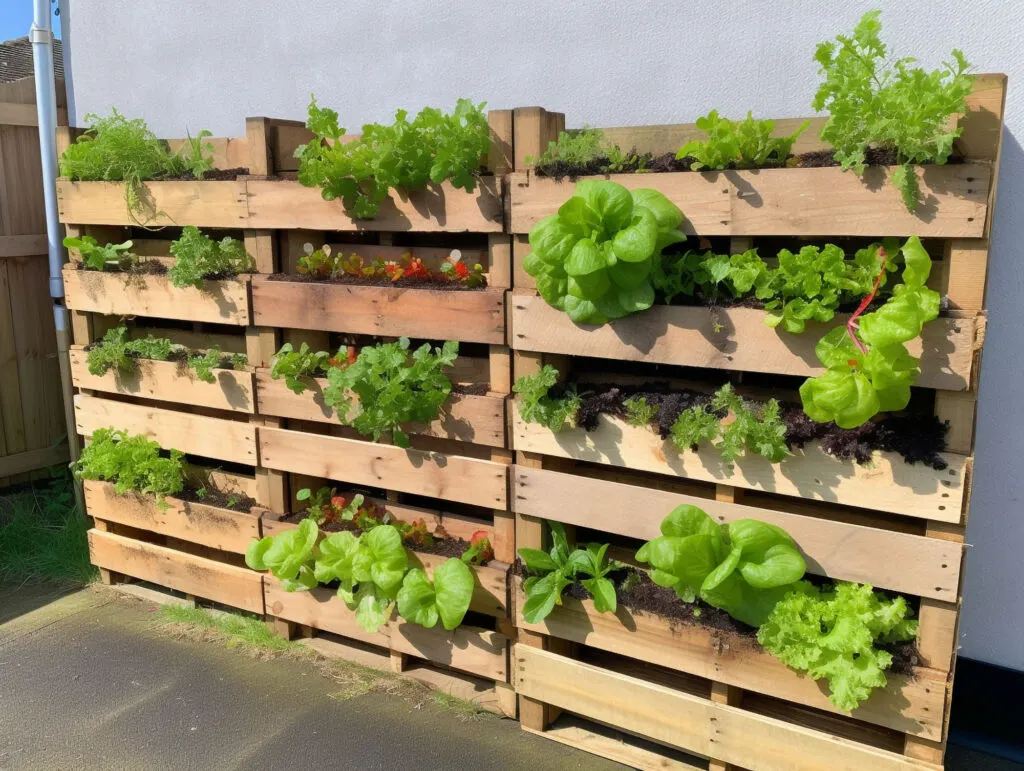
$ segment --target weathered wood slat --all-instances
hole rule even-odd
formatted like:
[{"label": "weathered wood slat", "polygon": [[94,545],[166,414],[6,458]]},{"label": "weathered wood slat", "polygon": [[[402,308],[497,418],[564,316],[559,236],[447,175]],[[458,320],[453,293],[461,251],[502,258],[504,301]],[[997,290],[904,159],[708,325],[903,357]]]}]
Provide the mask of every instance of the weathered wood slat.
[{"label": "weathered wood slat", "polygon": [[125,198],[125,184],[118,182],[73,182],[62,179],[57,181],[57,198],[60,221],[73,224],[118,225],[157,227],[194,225],[198,227],[223,228],[245,228],[248,216],[245,181],[155,181],[145,182],[148,215],[130,212]]}]

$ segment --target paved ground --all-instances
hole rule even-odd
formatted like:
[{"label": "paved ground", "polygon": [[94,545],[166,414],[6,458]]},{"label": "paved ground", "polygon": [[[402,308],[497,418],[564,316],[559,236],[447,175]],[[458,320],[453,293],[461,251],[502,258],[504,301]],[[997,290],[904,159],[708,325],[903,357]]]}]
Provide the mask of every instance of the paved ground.
[{"label": "paved ground", "polygon": [[467,722],[429,701],[418,704],[397,696],[371,694],[347,700],[332,698],[339,686],[306,661],[260,661],[216,644],[175,640],[154,634],[149,606],[137,601],[114,600],[109,593],[87,590],[72,593],[24,589],[16,593],[0,589],[0,769],[157,771],[308,768],[371,769],[577,769],[600,771],[622,767],[521,731],[514,721],[488,717]]},{"label": "paved ground", "polygon": [[[496,769],[609,771],[620,766],[523,732],[514,721],[489,718],[468,722],[429,701],[417,703],[394,695],[372,694],[348,700],[333,698],[339,686],[305,660],[260,661],[217,644],[170,639],[155,633],[149,605],[100,590],[67,591],[27,587],[14,591],[0,587],[0,771],[79,771],[157,771],[308,768],[369,769]],[[1021,767],[951,745],[946,757],[948,771],[1004,771]]]}]

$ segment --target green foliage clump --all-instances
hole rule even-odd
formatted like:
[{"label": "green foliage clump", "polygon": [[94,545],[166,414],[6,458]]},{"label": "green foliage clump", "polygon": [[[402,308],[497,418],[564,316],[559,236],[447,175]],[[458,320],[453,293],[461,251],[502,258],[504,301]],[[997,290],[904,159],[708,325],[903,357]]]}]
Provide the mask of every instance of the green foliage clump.
[{"label": "green foliage clump", "polygon": [[575,194],[559,208],[558,213],[540,220],[528,234],[532,252],[524,258],[523,269],[536,279],[537,290],[549,305],[566,312],[575,323],[600,324],[650,308],[655,298],[651,275],[664,247],[686,240],[680,229],[684,219],[682,212],[661,193],[650,189],[629,190],[611,181],[582,180],[577,185]]},{"label": "green foliage clump", "polygon": [[154,214],[149,203],[144,181],[177,176],[190,172],[198,179],[213,166],[212,159],[203,153],[213,153],[212,144],[202,142],[211,133],[204,130],[184,144],[180,152],[172,153],[166,142],[157,138],[142,119],[127,119],[114,108],[109,117],[87,114],[84,119],[91,124],[87,131],[66,149],[59,160],[60,175],[76,181],[104,181],[125,182],[125,196],[129,210],[133,215],[151,218]]},{"label": "green foliage clump", "polygon": [[[437,418],[441,407],[451,394],[452,384],[443,370],[454,365],[458,355],[458,342],[448,341],[435,350],[426,342],[409,356],[410,339],[403,337],[399,341],[363,347],[354,362],[345,366],[332,366],[327,373],[329,384],[324,389],[324,404],[336,409],[339,420],[377,441],[387,432],[391,432],[394,443],[402,448],[410,446],[408,437],[400,428],[406,422],[429,423]],[[350,416],[354,395],[359,404],[357,412]]]},{"label": "green foliage clump", "polygon": [[153,494],[160,498],[180,492],[184,485],[184,475],[183,452],[171,449],[168,457],[160,457],[160,445],[142,435],[128,436],[125,432],[110,427],[93,432],[90,444],[84,447],[79,458],[73,465],[73,470],[77,477],[86,480],[102,480],[114,483],[116,491],[120,496],[130,491]]},{"label": "green foliage clump", "polygon": [[[748,451],[757,454],[777,464],[788,454],[785,425],[781,419],[781,408],[777,400],[771,399],[759,406],[737,395],[731,385],[727,383],[716,392],[709,405],[694,406],[682,411],[670,430],[671,440],[678,450],[695,449],[701,442],[719,440],[714,445],[726,462],[733,462]],[[720,420],[719,414],[732,415],[732,420],[727,422]]]},{"label": "green foliage clump", "polygon": [[297,148],[295,155],[300,159],[298,179],[306,187],[321,187],[324,200],[341,199],[347,214],[357,219],[373,219],[392,188],[411,190],[423,189],[431,182],[437,184],[448,180],[456,188],[474,191],[476,183],[475,173],[489,149],[489,129],[483,103],[477,105],[466,99],[459,99],[451,115],[434,108],[424,108],[409,122],[407,111],[399,110],[392,125],[364,124],[362,136],[353,142],[338,141],[347,133],[339,124],[337,111],[318,106],[314,96],[309,107],[307,126],[316,136],[314,140]]},{"label": "green foliage clump", "polygon": [[568,424],[572,424],[583,402],[580,396],[572,387],[559,397],[550,396],[550,390],[558,381],[558,370],[547,364],[537,374],[520,376],[513,385],[513,392],[519,396],[519,414],[524,421],[545,426],[554,433],[558,433]]},{"label": "green foliage clump", "polygon": [[916,211],[920,198],[919,183],[912,164],[946,163],[962,130],[951,123],[953,116],[967,112],[966,98],[971,92],[974,78],[967,73],[969,66],[961,51],[953,49],[951,62],[944,63],[942,69],[929,72],[915,66],[913,57],[887,61],[887,48],[880,38],[879,10],[863,15],[852,36],[841,35],[818,46],[814,57],[824,78],[814,98],[813,107],[817,110],[828,109],[830,116],[820,135],[836,149],[835,157],[844,167],[862,175],[866,162],[866,151],[871,146],[895,150],[898,164],[892,175],[892,182],[899,188],[908,211]]},{"label": "green foliage clump", "polygon": [[325,375],[330,366],[331,355],[324,351],[313,352],[308,344],[303,342],[297,352],[291,343],[284,343],[273,359],[270,376],[275,379],[284,378],[287,387],[295,393],[300,394],[307,388],[306,383],[300,378],[307,377],[316,377]]},{"label": "green foliage clump", "polygon": [[621,563],[608,559],[606,554],[610,544],[589,543],[585,548],[570,549],[564,527],[560,522],[548,522],[553,544],[549,551],[525,547],[517,550],[520,558],[531,575],[523,583],[526,600],[523,609],[524,618],[530,623],[539,623],[550,614],[556,605],[561,605],[561,597],[563,590],[578,580],[592,596],[595,608],[600,612],[615,613],[617,606],[617,596],[614,582],[607,576],[612,572],[626,567]]},{"label": "green foliage clump", "polygon": [[131,239],[120,244],[107,244],[101,247],[95,238],[87,235],[79,237],[65,237],[62,242],[65,247],[77,249],[81,255],[83,264],[87,269],[100,271],[104,270],[109,266],[115,266],[120,270],[126,270],[135,264],[138,258],[130,251],[134,244]]},{"label": "green foliage clump", "polygon": [[636,554],[637,561],[651,564],[651,578],[657,585],[672,588],[683,602],[693,602],[698,597],[709,604],[726,612],[740,622],[757,627],[765,622],[776,605],[804,575],[806,564],[791,537],[779,527],[751,519],[742,519],[719,525],[700,508],[684,504],[673,510],[661,524],[661,536],[644,544]]},{"label": "green foliage clump", "polygon": [[804,382],[800,389],[804,412],[817,423],[833,421],[841,428],[857,428],[878,413],[903,410],[909,402],[912,386],[920,373],[919,360],[909,354],[905,344],[920,335],[924,325],[938,316],[941,299],[939,293],[924,286],[931,271],[931,259],[916,236],[909,238],[902,248],[905,267],[902,274],[903,283],[895,286],[886,303],[876,311],[861,315],[875,294],[868,295],[846,325],[831,330],[816,344],[815,353],[827,371]]},{"label": "green foliage clump", "polygon": [[557,165],[570,166],[576,168],[586,168],[596,163],[599,167],[592,170],[596,173],[613,173],[622,171],[629,167],[643,168],[644,159],[633,153],[624,153],[617,145],[606,142],[603,131],[589,127],[578,129],[561,131],[557,139],[549,142],[541,156],[534,158],[527,156],[525,160],[527,164],[533,163],[538,170]]},{"label": "green foliage clump", "polygon": [[193,369],[198,379],[204,382],[211,383],[216,383],[216,378],[212,370],[220,367],[223,357],[219,348],[215,346],[209,349],[204,353],[199,353],[188,356],[188,366]]},{"label": "green foliage clump", "polygon": [[919,623],[911,618],[911,611],[904,597],[889,598],[867,585],[841,582],[829,587],[820,588],[807,582],[801,582],[778,602],[758,631],[758,642],[785,664],[814,678],[828,680],[830,701],[841,710],[852,711],[869,698],[873,690],[886,686],[885,670],[891,665],[892,655],[878,646],[885,644],[916,639]]},{"label": "green foliage clump", "polygon": [[135,358],[142,358],[163,361],[168,360],[176,346],[167,338],[155,338],[151,335],[139,340],[127,340],[127,327],[121,326],[108,330],[101,341],[90,348],[87,358],[87,364],[90,375],[101,376],[112,368],[120,372],[131,372],[136,366]]},{"label": "green foliage clump", "polygon": [[194,287],[202,290],[205,279],[209,277],[225,277],[253,271],[255,262],[247,252],[242,242],[228,236],[217,242],[202,233],[195,226],[185,226],[180,238],[172,242],[170,249],[171,253],[176,259],[169,271],[171,282],[176,288]]},{"label": "green foliage clump", "polygon": [[786,161],[797,138],[811,124],[807,120],[789,137],[773,137],[774,120],[754,120],[750,111],[744,121],[735,121],[719,116],[717,110],[712,110],[708,115],[698,119],[695,124],[708,135],[708,140],[692,140],[681,147],[676,154],[677,160],[692,156],[695,160],[692,166],[693,170],[707,169],[722,170],[730,167],[741,169],[762,167],[770,162],[782,163]]},{"label": "green foliage clump", "polygon": [[646,426],[650,424],[658,413],[659,409],[656,405],[649,404],[645,397],[632,397],[624,400],[623,404],[626,410],[626,420],[630,425],[638,427]]}]

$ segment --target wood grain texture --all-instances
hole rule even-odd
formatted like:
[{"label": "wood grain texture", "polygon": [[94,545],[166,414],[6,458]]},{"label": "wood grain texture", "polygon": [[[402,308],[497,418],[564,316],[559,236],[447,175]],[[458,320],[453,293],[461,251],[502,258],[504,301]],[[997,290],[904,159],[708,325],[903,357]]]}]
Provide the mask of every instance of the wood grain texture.
[{"label": "wood grain texture", "polygon": [[[631,189],[652,188],[662,192],[685,213],[687,220],[682,228],[688,233],[704,236],[901,236],[978,238],[984,235],[992,167],[979,162],[917,168],[923,200],[915,213],[908,212],[896,187],[889,182],[890,168],[869,167],[862,178],[838,167],[711,172],[683,172],[648,174],[617,174],[604,177]],[[510,229],[515,234],[527,233],[540,219],[553,214],[574,193],[574,183],[523,173],[509,175]]]},{"label": "wood grain texture", "polygon": [[254,466],[257,460],[255,427],[247,422],[204,416],[146,405],[134,404],[80,394],[75,397],[75,411],[77,430],[83,436],[90,436],[96,429],[112,427],[126,431],[129,435],[142,434],[155,441],[164,449],[176,449],[191,455]]},{"label": "wood grain texture", "polygon": [[461,671],[498,682],[508,682],[508,639],[500,633],[464,626],[449,632],[439,625],[429,629],[397,618],[389,622],[391,650],[414,656]]},{"label": "wood grain texture", "polygon": [[349,609],[337,595],[335,590],[320,586],[308,592],[288,592],[283,589],[279,581],[268,574],[264,578],[264,592],[266,611],[269,615],[369,644],[387,648],[391,645],[387,626],[375,633],[366,632],[356,621],[355,611]]},{"label": "wood grain texture", "polygon": [[252,540],[260,537],[259,512],[241,512],[198,503],[165,498],[166,507],[160,507],[154,496],[134,494],[118,495],[112,483],[86,480],[83,485],[88,514],[94,518],[153,532],[228,552],[244,554]]},{"label": "wood grain texture", "polygon": [[519,693],[577,714],[706,757],[710,757],[754,771],[819,771],[824,768],[833,769],[887,771],[898,769],[935,769],[935,766],[787,722],[749,712],[741,708],[715,704],[705,699],[528,646],[514,645],[514,682]]},{"label": "wood grain texture", "polygon": [[312,475],[331,479],[492,508],[505,508],[507,501],[507,465],[490,461],[413,449],[404,450],[399,447],[365,441],[309,434],[298,431],[260,427],[259,436],[261,465],[278,470]]},{"label": "wood grain texture", "polygon": [[245,276],[232,279],[205,282],[202,290],[191,287],[181,289],[174,287],[166,275],[127,276],[123,274],[83,270],[65,266],[63,273],[68,307],[74,310],[113,315],[141,316],[236,325],[250,324],[248,289],[249,278]]},{"label": "wood grain texture", "polygon": [[[660,523],[676,506],[687,504],[699,507],[718,522],[725,523],[748,517],[779,526],[792,536],[806,559],[809,573],[841,580],[868,583],[882,589],[948,601],[957,598],[963,546],[955,542],[751,506],[678,494],[673,492],[547,470],[516,466],[513,470],[513,509],[518,513],[647,541],[660,535]],[[621,513],[625,511],[633,512],[626,518]]]},{"label": "wood grain texture", "polygon": [[261,575],[254,571],[168,548],[93,529],[88,534],[92,562],[99,567],[257,614],[264,614],[264,602]]},{"label": "wood grain texture", "polygon": [[452,187],[449,183],[428,186],[426,190],[410,192],[392,190],[389,198],[381,204],[378,214],[373,220],[354,220],[345,214],[341,200],[325,201],[319,188],[308,188],[293,180],[258,181],[248,180],[245,191],[248,205],[247,227],[266,229],[297,228],[331,231],[358,231],[499,232],[503,229],[501,186],[497,177],[480,178],[475,191],[471,193]]},{"label": "wood grain texture", "polygon": [[543,426],[524,422],[513,404],[513,438],[515,450],[639,470],[709,482],[723,482],[736,487],[843,504],[942,522],[960,522],[965,488],[967,457],[950,453],[941,454],[949,467],[942,471],[906,463],[896,454],[876,452],[869,466],[837,459],[822,451],[818,443],[811,443],[776,465],[759,456],[743,456],[730,466],[724,462],[716,448],[703,444],[698,452],[681,452],[649,428],[629,426],[625,421],[601,414],[597,430],[568,429],[556,434]]},{"label": "wood grain texture", "polygon": [[505,340],[505,290],[456,291],[347,285],[275,280],[256,276],[253,281],[253,301],[254,323],[263,326],[318,330],[395,337],[406,336],[439,340],[503,344]]},{"label": "wood grain texture", "polygon": [[245,228],[248,216],[245,181],[153,181],[144,183],[149,197],[148,209],[154,213],[150,216],[130,213],[125,198],[125,184],[117,182],[75,182],[61,179],[57,181],[57,199],[60,221],[65,223],[105,225],[143,225],[153,227],[194,225],[198,227]]},{"label": "wood grain texture", "polygon": [[88,372],[88,352],[77,346],[69,352],[73,382],[77,388],[81,388],[157,400],[245,413],[255,413],[254,373],[224,369],[213,369],[215,383],[208,383],[198,379],[191,368],[183,367],[177,362],[138,359],[134,370],[125,373],[112,368],[99,377]]},{"label": "wood grain texture", "polygon": [[[878,689],[852,713],[839,710],[829,701],[827,683],[815,681],[791,669],[757,645],[753,639],[629,610],[620,606],[614,614],[595,611],[592,601],[567,597],[542,623],[530,624],[517,612],[516,623],[519,627],[684,672],[746,690],[754,691],[829,712],[844,714],[866,722],[935,740],[942,736],[945,701],[948,696],[944,674],[919,668],[913,676],[888,674],[886,687]],[[526,599],[517,578],[515,607],[521,608]]]},{"label": "wood grain texture", "polygon": [[[406,432],[450,439],[495,447],[503,447],[505,443],[505,398],[499,394],[475,395],[454,393],[442,408],[439,418],[427,425],[412,424],[402,427]],[[255,374],[259,413],[264,415],[328,423],[338,425],[338,419],[333,409],[324,403],[323,390],[328,385],[327,378],[302,378],[308,387],[302,394],[296,394],[287,387],[284,380],[271,378],[269,369],[261,368]]]},{"label": "wood grain texture", "polygon": [[[811,323],[804,334],[790,334],[766,326],[764,310],[749,308],[710,308],[659,305],[641,313],[598,326],[576,326],[564,312],[550,306],[537,294],[516,292],[511,297],[513,347],[523,350],[630,361],[811,377],[824,371],[813,349],[827,330],[845,323],[848,314],[839,314],[828,324]],[[923,335],[907,344],[910,354],[920,358],[922,373],[916,386],[957,391],[966,390],[971,383],[976,323],[973,318],[940,318],[924,326]]]}]

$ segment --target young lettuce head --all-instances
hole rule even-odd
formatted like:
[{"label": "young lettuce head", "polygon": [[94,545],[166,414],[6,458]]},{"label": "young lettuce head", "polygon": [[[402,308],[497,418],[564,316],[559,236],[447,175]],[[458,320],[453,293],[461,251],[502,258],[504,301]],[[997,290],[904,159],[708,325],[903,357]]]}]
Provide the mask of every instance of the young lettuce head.
[{"label": "young lettuce head", "polygon": [[575,323],[600,324],[652,307],[655,295],[651,277],[654,264],[665,247],[685,240],[686,236],[679,230],[684,220],[684,214],[660,192],[649,189],[631,191],[612,181],[583,180],[577,184],[576,193],[553,215],[538,222],[529,233],[531,252],[524,260],[524,270],[536,279],[538,291],[550,305],[566,312]]}]

